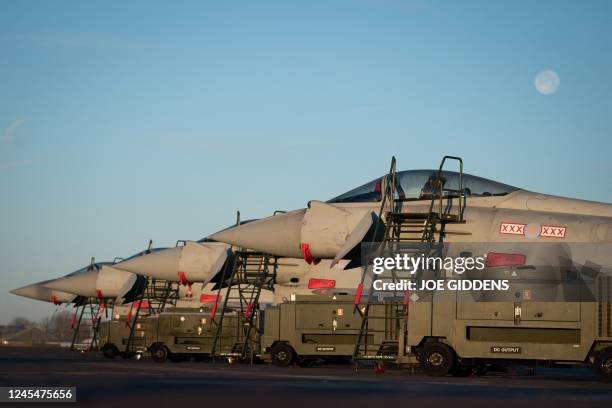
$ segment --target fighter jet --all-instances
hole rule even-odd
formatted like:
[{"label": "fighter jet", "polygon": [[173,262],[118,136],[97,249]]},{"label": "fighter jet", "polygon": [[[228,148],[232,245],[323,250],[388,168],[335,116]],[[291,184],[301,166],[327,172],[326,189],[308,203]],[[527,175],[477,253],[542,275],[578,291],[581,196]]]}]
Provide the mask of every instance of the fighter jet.
[{"label": "fighter jet", "polygon": [[[92,266],[88,265],[59,278],[42,281],[19,288],[11,290],[10,293],[21,296],[44,301],[51,302],[55,304],[68,303],[81,303],[87,295],[78,294],[78,291],[71,291],[67,290],[67,287],[56,287],[56,281],[69,278],[72,278],[87,272]],[[93,258],[91,262],[93,263]]]},{"label": "fighter jet", "polygon": [[169,248],[153,248],[150,240],[148,248],[133,255],[126,259],[117,258],[112,262],[95,262],[93,257],[90,264],[61,278],[56,279],[45,284],[49,289],[61,290],[88,298],[93,298],[109,300],[113,300],[115,304],[119,304],[132,301],[136,295],[142,292],[146,283],[146,278],[136,272],[134,273],[115,267],[121,262],[128,263],[145,255],[155,256],[158,251],[162,251]]},{"label": "fighter jet", "polygon": [[113,267],[117,269],[158,279],[179,282],[183,285],[187,285],[192,282],[199,282],[207,284],[214,278],[224,265],[231,253],[231,246],[223,243],[199,241],[179,241],[185,243],[172,248],[157,249],[148,253],[132,257],[124,261],[116,263]]},{"label": "fighter jet", "polygon": [[[159,279],[163,279],[178,282],[189,287],[195,282],[202,283],[202,293],[206,295],[210,292],[215,292],[221,284],[222,272],[232,261],[234,255],[230,245],[218,242],[211,242],[205,238],[199,241],[178,241],[184,244],[140,256],[115,264],[114,268]],[[302,259],[286,258],[278,258],[275,263],[275,279],[273,303],[297,294],[303,294],[344,293],[354,287],[359,277],[359,270],[344,271],[345,262],[332,267],[331,261],[326,260],[316,265],[306,263]],[[252,221],[246,221],[242,224],[247,224]]]},{"label": "fighter jet", "polygon": [[114,299],[116,303],[122,303],[130,300],[130,295],[143,285],[144,278],[131,273],[114,268],[112,262],[100,262],[93,263],[71,274],[61,278],[55,279],[43,285],[49,289],[65,291],[70,293],[74,293],[87,298],[108,299]]},{"label": "fighter jet", "polygon": [[78,296],[74,294],[48,288],[45,285],[50,283],[54,280],[47,280],[35,283],[11,290],[10,293],[20,296],[52,303],[56,305],[75,302]]},{"label": "fighter jet", "polygon": [[[320,259],[333,259],[334,263],[344,259],[358,262],[360,243],[382,240],[380,231],[395,220],[386,219],[388,213],[402,214],[404,219],[415,221],[427,219],[427,214],[436,213],[437,219],[442,220],[449,214],[455,214],[455,222],[444,222],[443,238],[445,242],[529,243],[540,242],[612,244],[612,204],[541,194],[477,176],[442,169],[442,164],[439,170],[415,170],[401,171],[377,178],[327,201],[309,200],[307,207],[233,227],[210,235],[208,239],[284,257],[301,258],[311,264]],[[610,251],[592,251],[588,255],[572,254],[573,259],[583,257],[601,265],[610,265]],[[382,209],[386,191],[391,191],[393,208]],[[419,238],[424,230],[414,227]],[[441,229],[434,225],[434,232]]]}]

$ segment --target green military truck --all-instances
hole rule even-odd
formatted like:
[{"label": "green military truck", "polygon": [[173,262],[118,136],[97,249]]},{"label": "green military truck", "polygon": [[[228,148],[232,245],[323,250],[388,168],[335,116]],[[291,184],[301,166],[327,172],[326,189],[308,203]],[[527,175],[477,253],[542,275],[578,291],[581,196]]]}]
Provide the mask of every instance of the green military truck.
[{"label": "green military truck", "polygon": [[98,330],[98,338],[100,343],[100,349],[103,353],[104,357],[109,358],[115,358],[115,351],[112,344],[110,338],[110,320],[107,320],[100,322]]},{"label": "green military truck", "polygon": [[126,349],[130,333],[130,329],[126,323],[127,314],[114,314],[111,319],[100,322],[98,330],[98,338],[102,353],[105,358],[111,359],[120,356],[124,356]]},{"label": "green military truck", "polygon": [[600,377],[612,379],[612,277],[603,276],[598,280],[596,290],[598,294],[597,300],[552,302],[546,301],[516,301],[482,302],[470,301],[465,293],[442,291],[433,293],[430,299],[410,303],[404,316],[398,346],[399,353],[398,362],[411,362],[416,355],[423,370],[429,375],[442,376],[449,374],[466,375],[488,365],[519,363],[560,365],[589,364]]},{"label": "green military truck", "polygon": [[[262,341],[263,360],[271,361],[273,365],[285,367],[293,363],[303,366],[308,366],[317,360],[343,359],[350,360],[353,356],[355,345],[361,326],[361,315],[355,311],[354,300],[353,296],[339,295],[332,296],[314,295],[293,296],[292,300],[266,309],[264,323],[264,333]],[[382,319],[373,324],[379,328],[369,336],[378,338],[385,335],[384,319]],[[371,311],[372,316],[384,314],[385,305],[374,305]],[[396,336],[399,330],[392,329]]]},{"label": "green military truck", "polygon": [[[145,337],[147,346],[153,360],[159,362],[165,362],[166,360],[179,361],[189,357],[210,357],[213,353],[213,345],[217,336],[218,320],[212,323],[210,310],[203,308],[198,309],[188,308],[170,308],[157,315],[147,317]],[[216,340],[215,355],[220,356],[230,356],[240,344],[243,332],[238,314],[234,312],[226,311],[224,316],[222,331]]]}]

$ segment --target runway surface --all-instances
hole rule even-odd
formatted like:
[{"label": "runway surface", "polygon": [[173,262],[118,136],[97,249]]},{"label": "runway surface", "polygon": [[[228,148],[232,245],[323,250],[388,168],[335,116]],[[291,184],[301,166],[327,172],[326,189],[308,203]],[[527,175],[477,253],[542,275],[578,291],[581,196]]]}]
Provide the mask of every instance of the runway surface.
[{"label": "runway surface", "polygon": [[145,407],[168,406],[212,406],[219,408],[238,406],[275,407],[333,407],[338,408],[399,406],[448,408],[468,406],[523,407],[529,406],[546,407],[585,406],[598,407],[608,406],[612,400],[612,383],[599,382],[587,368],[559,369],[538,368],[533,376],[520,373],[463,378],[433,378],[403,370],[388,370],[381,374],[365,367],[355,372],[351,365],[302,368],[297,367],[279,368],[265,364],[255,365],[230,365],[225,362],[189,362],[159,364],[148,360],[141,361],[117,359],[109,360],[91,355],[84,357],[65,349],[50,348],[0,347],[0,386],[77,386],[77,402],[66,406]]}]

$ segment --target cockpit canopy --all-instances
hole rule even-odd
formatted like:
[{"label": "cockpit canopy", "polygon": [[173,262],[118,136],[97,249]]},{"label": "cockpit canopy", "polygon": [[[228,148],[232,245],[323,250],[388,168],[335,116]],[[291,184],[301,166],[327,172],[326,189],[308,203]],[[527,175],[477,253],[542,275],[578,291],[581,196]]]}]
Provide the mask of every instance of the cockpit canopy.
[{"label": "cockpit canopy", "polygon": [[[213,242],[207,237],[205,237],[197,241],[198,243]],[[244,220],[239,223],[241,225],[249,223],[253,221],[255,221],[258,219],[251,219],[247,220]],[[232,228],[236,226],[235,222],[234,224],[231,225],[217,232],[219,232],[224,231],[228,229]]]},{"label": "cockpit canopy", "polygon": [[[91,269],[91,264],[86,266],[85,266],[75,271],[63,276],[64,277],[68,277],[80,274],[86,272]],[[100,266],[105,265],[111,265],[114,263],[110,262],[96,262],[94,265]]]},{"label": "cockpit canopy", "polygon": [[100,265],[107,264],[107,265],[111,265],[114,263],[116,263],[131,260],[140,256],[168,249],[167,247],[160,247],[156,248],[150,248],[137,253],[132,255],[127,258],[116,258],[116,262],[98,263],[96,264]]},{"label": "cockpit canopy", "polygon": [[[438,174],[438,170],[410,170],[397,172],[397,186],[396,197],[408,200],[430,199],[436,190]],[[494,181],[463,173],[463,189],[468,197],[502,196],[517,190],[518,188]],[[328,203],[360,202],[373,202],[380,201],[382,197],[382,183],[383,177],[372,181],[329,200]],[[459,173],[450,171],[442,171],[441,176],[444,195],[459,194]]]}]

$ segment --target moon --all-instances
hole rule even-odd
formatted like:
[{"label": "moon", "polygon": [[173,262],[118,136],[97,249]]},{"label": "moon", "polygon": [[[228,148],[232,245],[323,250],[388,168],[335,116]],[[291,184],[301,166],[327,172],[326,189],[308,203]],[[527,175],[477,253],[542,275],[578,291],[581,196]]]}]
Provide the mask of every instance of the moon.
[{"label": "moon", "polygon": [[549,95],[553,94],[558,90],[560,83],[560,79],[557,73],[551,70],[547,70],[541,72],[537,74],[534,83],[535,87],[539,93],[545,95]]}]

